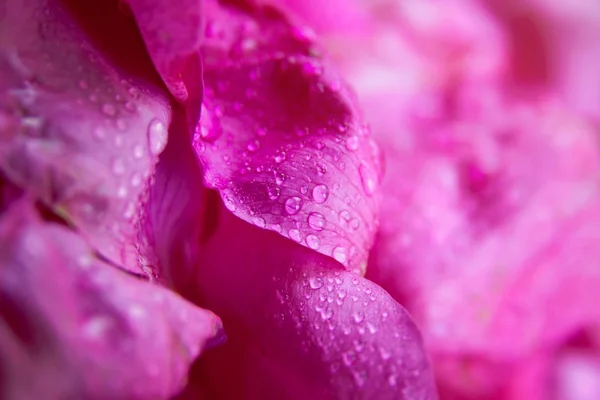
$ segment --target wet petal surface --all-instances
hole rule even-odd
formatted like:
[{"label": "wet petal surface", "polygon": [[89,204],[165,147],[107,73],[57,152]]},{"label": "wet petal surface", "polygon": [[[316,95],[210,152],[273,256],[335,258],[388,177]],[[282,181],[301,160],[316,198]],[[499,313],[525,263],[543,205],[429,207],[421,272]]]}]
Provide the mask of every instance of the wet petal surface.
[{"label": "wet petal surface", "polygon": [[6,398],[41,398],[134,399],[165,398],[174,394],[184,385],[188,367],[220,327],[220,321],[211,313],[197,308],[166,289],[139,279],[96,258],[92,250],[74,233],[61,225],[41,221],[27,200],[14,204],[0,219],[0,363],[3,372],[2,389]]},{"label": "wet petal surface", "polygon": [[[231,398],[244,399],[269,397],[291,399],[375,398],[382,399],[436,399],[436,394],[428,361],[423,349],[419,332],[406,311],[378,286],[367,280],[344,270],[332,260],[269,231],[245,223],[223,208],[219,212],[220,224],[216,232],[202,249],[196,278],[198,303],[212,309],[222,317],[228,336],[227,343],[204,354],[190,377],[191,384],[182,397],[192,399],[199,390],[211,398]],[[225,380],[237,385],[222,385]],[[233,232],[239,240],[232,240]]]},{"label": "wet petal surface", "polygon": [[309,32],[295,27],[275,9],[267,6],[240,8],[218,6],[209,2],[206,37],[203,45],[205,92],[201,122],[194,137],[194,146],[205,171],[206,186],[218,189],[226,206],[239,217],[260,227],[275,231],[292,240],[335,259],[353,271],[364,272],[366,257],[377,225],[376,210],[378,198],[377,187],[379,179],[379,151],[361,120],[352,95],[327,62],[319,56]]},{"label": "wet petal surface", "polygon": [[[160,81],[153,70],[133,21],[119,12],[115,2],[101,2],[85,6],[78,2],[39,1],[35,0],[11,1],[6,2],[2,20],[0,31],[0,116],[7,127],[0,136],[0,167],[9,179],[33,193],[80,231],[103,255],[122,266],[139,272],[132,225],[137,216],[138,198],[152,172],[158,155],[166,144],[170,113],[167,96],[160,87]],[[111,20],[112,36],[107,37],[104,22]]]}]

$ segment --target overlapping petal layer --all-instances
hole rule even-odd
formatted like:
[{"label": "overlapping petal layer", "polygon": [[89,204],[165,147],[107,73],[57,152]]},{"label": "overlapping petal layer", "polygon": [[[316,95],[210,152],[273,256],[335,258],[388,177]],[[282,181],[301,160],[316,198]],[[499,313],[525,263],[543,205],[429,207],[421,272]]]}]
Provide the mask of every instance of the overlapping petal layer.
[{"label": "overlapping petal layer", "polygon": [[352,95],[325,59],[321,58],[309,32],[293,25],[276,9],[269,6],[225,6],[209,2],[206,8],[207,18],[206,36],[203,45],[205,92],[201,122],[194,137],[194,146],[205,171],[205,181],[208,186],[219,190],[226,206],[239,217],[260,227],[275,231],[302,245],[334,258],[350,269],[363,272],[376,227],[377,187],[379,179],[379,153],[360,117]]},{"label": "overlapping petal layer", "polygon": [[[0,137],[0,169],[13,181],[33,193],[80,231],[103,255],[122,266],[139,272],[132,223],[136,217],[139,197],[167,140],[167,129],[171,115],[169,102],[146,54],[133,20],[119,12],[115,2],[96,2],[92,4],[51,0],[5,1],[0,28],[0,122],[2,126]],[[111,32],[104,29],[110,20]]]},{"label": "overlapping petal layer", "polygon": [[[235,217],[221,205],[217,230],[202,248],[196,275],[196,299],[199,304],[212,309],[222,317],[228,336],[227,343],[204,354],[190,377],[191,385],[181,398],[197,398],[199,392],[210,398],[237,399],[263,398],[267,397],[291,399],[375,398],[382,399],[437,399],[430,369],[417,328],[403,308],[378,286],[367,280],[344,270],[332,260],[270,231],[258,228]],[[223,381],[236,382],[223,386]]]},{"label": "overlapping petal layer", "polygon": [[139,279],[98,259],[91,248],[74,233],[62,225],[42,221],[26,199],[13,204],[0,220],[0,366],[3,373],[0,377],[0,387],[6,399],[44,398],[49,399],[84,398],[89,399],[153,399],[166,398],[177,393],[184,384],[189,365],[217,332],[221,322],[211,313],[197,308],[166,289]]}]

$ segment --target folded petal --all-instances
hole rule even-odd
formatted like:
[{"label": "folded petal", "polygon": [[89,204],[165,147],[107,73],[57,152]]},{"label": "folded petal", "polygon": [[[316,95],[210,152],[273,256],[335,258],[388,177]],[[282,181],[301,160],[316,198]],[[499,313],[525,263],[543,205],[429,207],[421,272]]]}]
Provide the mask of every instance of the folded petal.
[{"label": "folded petal", "polygon": [[[12,121],[0,136],[0,167],[9,179],[30,191],[77,228],[94,247],[113,262],[139,272],[132,223],[136,218],[139,196],[152,172],[158,155],[164,148],[171,114],[167,95],[161,89],[160,81],[153,70],[133,21],[118,11],[116,2],[63,2],[52,0],[5,1],[0,28],[0,117]],[[107,32],[107,20],[111,30]]]},{"label": "folded petal", "polygon": [[0,221],[0,367],[3,372],[0,382],[5,398],[35,398],[56,399],[75,398],[98,399],[159,399],[173,395],[184,385],[188,367],[220,327],[220,321],[211,313],[197,308],[166,289],[139,279],[96,258],[92,250],[75,233],[60,225],[41,221],[26,200],[13,205]]},{"label": "folded petal", "polygon": [[160,75],[171,92],[177,99],[191,101],[198,107],[200,106],[202,86],[201,81],[201,66],[198,51],[201,42],[203,30],[202,23],[202,0],[127,0],[136,20],[148,50]]},{"label": "folded petal", "polygon": [[215,233],[202,249],[196,276],[196,300],[201,304],[212,308],[222,316],[228,339],[227,343],[205,353],[190,377],[190,386],[181,398],[194,398],[199,391],[214,399],[241,399],[268,398],[293,399],[373,398],[382,399],[435,399],[436,395],[430,369],[417,328],[403,308],[378,286],[367,280],[344,270],[332,260],[271,232],[246,223],[222,208],[218,211],[220,222]]},{"label": "folded petal", "polygon": [[205,182],[209,187],[218,189],[227,208],[239,217],[260,227],[275,231],[292,240],[335,259],[352,270],[363,271],[376,226],[377,187],[379,178],[379,153],[359,115],[353,97],[328,63],[320,57],[310,36],[295,27],[277,10],[268,6],[224,7],[210,2],[207,6],[207,31],[203,46],[205,93],[201,122],[194,137],[194,146],[205,171]]}]

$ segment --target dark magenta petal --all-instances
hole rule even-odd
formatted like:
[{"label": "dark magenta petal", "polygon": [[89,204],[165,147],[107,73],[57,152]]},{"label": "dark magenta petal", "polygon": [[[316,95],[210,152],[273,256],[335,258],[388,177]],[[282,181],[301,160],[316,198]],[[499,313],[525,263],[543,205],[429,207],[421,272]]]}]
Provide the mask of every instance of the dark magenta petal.
[{"label": "dark magenta petal", "polygon": [[298,399],[318,398],[435,399],[436,395],[429,365],[418,330],[406,311],[378,286],[367,280],[343,269],[334,261],[271,232],[246,223],[221,207],[218,229],[201,250],[195,281],[197,285],[196,298],[199,304],[210,307],[222,317],[228,336],[227,343],[204,354],[190,377],[191,384],[182,398],[190,399],[202,392],[212,399],[248,399],[265,398]]},{"label": "dark magenta petal", "polygon": [[202,24],[202,0],[127,0],[135,17],[149,53],[159,73],[173,95],[179,100],[189,100],[195,108],[200,106],[202,86],[201,81],[201,66],[198,51],[201,42],[203,29]]},{"label": "dark magenta petal", "polygon": [[[10,0],[4,3],[5,12],[0,29],[0,118],[10,121],[0,135],[0,169],[14,182],[30,191],[78,229],[93,246],[112,261],[138,271],[132,224],[136,218],[139,196],[153,170],[158,154],[164,149],[171,114],[168,97],[160,88],[160,81],[153,70],[133,21],[119,12],[116,6],[112,9],[100,1],[84,7],[83,3],[34,0]],[[108,38],[105,22],[111,20]]]},{"label": "dark magenta petal", "polygon": [[195,154],[189,143],[189,134],[185,128],[186,120],[180,113],[176,113],[169,134],[169,141],[157,165],[152,185],[146,195],[139,227],[140,237],[140,249],[145,259],[151,264],[149,269],[156,272],[159,277],[170,284],[184,284],[196,266],[201,243],[209,236],[217,221],[209,208],[211,204],[206,191],[202,184],[202,173]]},{"label": "dark magenta petal", "polygon": [[377,223],[378,151],[359,115],[352,95],[327,62],[322,59],[307,32],[293,26],[276,10],[269,7],[227,8],[211,4],[207,9],[207,34],[203,45],[205,93],[201,122],[194,137],[194,145],[199,158],[205,169],[205,182],[209,187],[218,189],[227,208],[239,217],[260,227],[275,231],[296,242],[333,258],[354,271],[365,271],[367,255]]},{"label": "dark magenta petal", "polygon": [[176,393],[184,385],[189,365],[220,328],[220,321],[211,313],[198,308],[158,285],[141,280],[96,258],[92,249],[72,231],[61,225],[41,221],[26,200],[13,205],[0,219],[0,369],[3,373],[0,380],[3,396],[8,399],[151,399],[166,398]]}]

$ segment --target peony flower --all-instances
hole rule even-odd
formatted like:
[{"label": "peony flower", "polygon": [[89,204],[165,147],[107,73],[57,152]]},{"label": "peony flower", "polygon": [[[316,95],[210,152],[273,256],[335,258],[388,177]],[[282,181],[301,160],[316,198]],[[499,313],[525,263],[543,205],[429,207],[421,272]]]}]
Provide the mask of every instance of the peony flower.
[{"label": "peony flower", "polygon": [[361,32],[323,20],[315,2],[284,1],[285,5],[319,28],[322,40],[336,56],[346,78],[354,85],[376,138],[385,150],[385,176],[382,182],[381,224],[369,262],[367,277],[380,284],[411,312],[423,333],[426,347],[431,353],[441,399],[595,399],[600,397],[598,286],[600,279],[597,248],[600,241],[600,155],[598,145],[598,62],[600,54],[592,45],[600,27],[600,11],[594,2],[525,1],[478,1],[434,2],[387,1],[338,3],[338,14],[361,17]]},{"label": "peony flower", "polygon": [[381,156],[353,94],[318,44],[313,32],[276,6],[247,1],[153,0],[104,1],[38,0],[3,0],[0,4],[0,391],[4,399],[178,399],[313,398],[436,399],[437,391],[419,330],[405,309],[378,285],[363,277],[379,224]]}]

